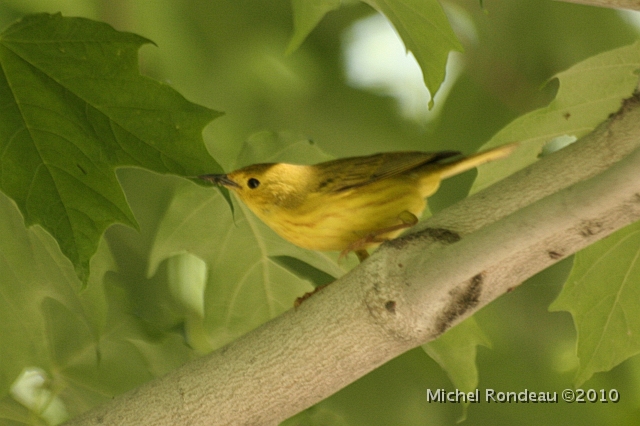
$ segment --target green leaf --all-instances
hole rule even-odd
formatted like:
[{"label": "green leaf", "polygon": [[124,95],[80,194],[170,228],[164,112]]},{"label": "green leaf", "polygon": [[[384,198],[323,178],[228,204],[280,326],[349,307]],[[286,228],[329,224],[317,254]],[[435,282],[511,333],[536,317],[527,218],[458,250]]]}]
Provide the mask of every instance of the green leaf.
[{"label": "green leaf", "polygon": [[[472,392],[478,387],[478,371],[476,363],[477,346],[491,347],[491,343],[477,323],[474,317],[470,317],[446,332],[437,339],[422,346],[426,353],[439,364],[449,377],[455,388],[465,392]],[[467,401],[464,405],[461,421],[466,418],[466,410],[469,403]]]},{"label": "green leaf", "polygon": [[292,0],[294,24],[294,32],[287,48],[285,54],[289,54],[298,49],[310,33],[327,13],[340,7],[341,0]]},{"label": "green leaf", "polygon": [[318,148],[312,140],[302,138],[295,134],[289,131],[276,132],[270,131],[262,131],[251,135],[243,146],[236,161],[236,169],[257,163],[284,162],[302,164],[313,164],[334,159]]},{"label": "green leaf", "polygon": [[507,159],[486,164],[479,168],[477,177],[470,192],[477,192],[536,161],[544,146],[555,139],[564,137],[579,138],[587,134],[620,108],[623,100],[631,96],[638,84],[638,71],[640,67],[640,41],[636,43],[596,55],[577,64],[553,77],[558,80],[559,86],[556,97],[549,105],[519,117],[495,135],[482,149],[493,147],[512,142],[520,142],[520,147]]},{"label": "green leaf", "polygon": [[201,129],[219,113],[189,102],[168,86],[139,75],[136,59],[138,48],[149,41],[135,34],[119,32],[108,25],[81,18],[64,18],[59,15],[38,14],[26,17],[0,34],[0,149],[3,153],[0,163],[0,188],[16,202],[28,225],[39,224],[56,238],[61,250],[73,263],[77,274],[85,284],[89,276],[89,260],[96,251],[100,237],[110,224],[117,222],[136,227],[136,222],[114,174],[114,168],[122,166],[140,166],[157,172],[190,175],[215,172],[221,169],[209,155],[202,141]]},{"label": "green leaf", "polygon": [[[214,348],[225,344],[286,310],[291,309],[296,298],[313,289],[310,283],[326,283],[328,277],[340,277],[356,258],[346,260],[339,266],[337,262],[338,253],[322,253],[301,249],[282,239],[263,223],[241,202],[236,203],[233,218],[225,201],[218,191],[186,183],[177,190],[164,218],[161,222],[150,255],[148,276],[155,274],[161,262],[187,251],[205,261],[208,267],[208,275],[204,299],[204,326],[210,336],[210,346]],[[261,132],[251,137],[239,155],[238,163],[242,165],[280,160],[302,163],[313,163],[328,158],[311,141],[298,138],[290,133]]]},{"label": "green leaf", "polygon": [[630,357],[640,353],[640,263],[640,221],[616,232],[605,239],[583,250],[576,254],[572,271],[560,295],[550,306],[551,311],[567,311],[571,313],[578,333],[577,354],[580,360],[580,365],[575,380],[576,386],[580,386],[596,372],[608,371]]},{"label": "green leaf", "polygon": [[433,107],[433,100],[445,77],[447,59],[450,51],[463,51],[462,46],[455,35],[441,6],[437,0],[366,0],[369,4],[386,16],[393,25],[403,41],[407,50],[413,53],[422,71],[425,84],[431,94],[430,107]]},{"label": "green leaf", "polygon": [[[0,419],[14,418],[29,424],[40,414],[15,409],[8,391],[25,369],[41,369],[49,379],[44,390],[51,390],[64,405],[67,412],[72,416],[182,364],[190,357],[191,352],[185,347],[183,338],[179,334],[158,332],[152,339],[145,331],[142,321],[132,308],[127,293],[113,281],[105,278],[113,274],[115,264],[108,246],[103,239],[91,261],[92,273],[89,286],[80,292],[81,285],[70,262],[60,252],[54,239],[39,227],[25,228],[18,208],[5,196],[0,193],[0,295],[0,402]],[[144,350],[148,345],[156,348],[153,352]]]}]

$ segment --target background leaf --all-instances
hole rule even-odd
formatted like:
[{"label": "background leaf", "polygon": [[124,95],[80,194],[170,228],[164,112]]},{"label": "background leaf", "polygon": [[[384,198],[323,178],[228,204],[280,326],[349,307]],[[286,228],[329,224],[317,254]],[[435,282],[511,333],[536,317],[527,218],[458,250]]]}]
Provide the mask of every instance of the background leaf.
[{"label": "background leaf", "polygon": [[569,137],[578,139],[591,131],[611,114],[619,109],[623,100],[630,97],[638,85],[638,72],[640,68],[640,41],[634,44],[605,52],[587,59],[552,77],[558,80],[559,87],[556,97],[548,106],[538,109],[520,117],[501,130],[482,148],[487,148],[511,142],[520,142],[520,147],[509,157],[509,161],[490,163],[479,169],[478,176],[471,191],[476,192],[513,173],[538,159],[544,145],[558,138]]},{"label": "background leaf", "polygon": [[[11,418],[26,423],[39,416],[15,404],[8,392],[12,384],[24,368],[37,368],[47,373],[46,387],[62,401],[67,412],[72,416],[146,381],[158,374],[163,374],[188,359],[189,353],[180,336],[174,333],[156,333],[153,337],[147,333],[140,318],[135,315],[125,291],[112,280],[102,281],[115,267],[114,260],[104,240],[92,262],[93,272],[88,288],[80,293],[81,284],[75,275],[71,264],[60,252],[53,238],[39,227],[24,228],[22,219],[15,205],[5,195],[0,195],[0,274],[3,278],[0,293],[0,335],[2,339],[0,386],[0,401],[7,406],[14,406],[13,415],[0,410],[0,419]],[[153,356],[141,349],[139,345],[153,346]]]},{"label": "background leaf", "polygon": [[445,68],[450,51],[463,51],[462,46],[454,33],[440,4],[437,0],[369,0],[370,4],[386,16],[393,25],[403,41],[408,52],[412,52],[421,68],[425,84],[431,94],[430,106],[434,105],[433,100],[445,77]]},{"label": "background leaf", "polygon": [[28,225],[39,224],[56,238],[62,251],[72,262],[79,277],[86,283],[89,275],[89,262],[105,229],[115,221],[136,227],[136,222],[117,183],[113,168],[124,165],[145,167],[158,172],[192,175],[221,169],[208,154],[201,140],[202,127],[220,113],[191,103],[167,86],[140,75],[136,62],[137,48],[150,41],[134,34],[118,32],[108,25],[80,18],[64,18],[59,15],[38,14],[27,17],[4,31],[0,37],[0,97],[3,101],[0,125],[0,148],[3,153],[0,165],[0,184],[3,191],[16,201]]},{"label": "background leaf", "polygon": [[327,13],[340,7],[341,0],[292,0],[293,15],[294,23],[294,32],[285,53],[289,54],[296,50],[302,44],[304,40],[326,14]]},{"label": "background leaf", "polygon": [[275,131],[261,131],[250,136],[244,144],[235,163],[234,169],[241,168],[249,165],[258,163],[285,162],[296,164],[312,164],[320,162],[332,160],[334,158],[321,150],[313,141],[299,136],[289,131],[273,132]]},{"label": "background leaf", "polygon": [[566,310],[571,313],[578,333],[577,354],[580,360],[580,367],[575,378],[576,386],[580,386],[596,372],[608,371],[630,357],[640,353],[640,265],[640,223],[636,223],[614,233],[608,237],[576,254],[573,269],[561,293],[550,307],[552,311]]}]

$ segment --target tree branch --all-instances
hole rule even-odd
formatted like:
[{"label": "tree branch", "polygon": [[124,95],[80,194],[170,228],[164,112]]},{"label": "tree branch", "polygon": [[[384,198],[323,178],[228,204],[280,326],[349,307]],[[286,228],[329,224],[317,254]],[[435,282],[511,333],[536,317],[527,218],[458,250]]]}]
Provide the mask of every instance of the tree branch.
[{"label": "tree branch", "polygon": [[578,4],[611,8],[624,9],[636,10],[640,10],[640,0],[555,0],[557,1],[561,1]]},{"label": "tree branch", "polygon": [[71,421],[70,425],[121,424],[152,425],[188,424],[192,425],[275,424],[327,397],[389,360],[412,348],[430,341],[499,296],[546,267],[640,218],[640,100],[633,98],[626,102],[618,113],[585,138],[428,219],[417,232],[385,244],[365,262],[294,310],[289,311],[224,347],[124,395]]}]

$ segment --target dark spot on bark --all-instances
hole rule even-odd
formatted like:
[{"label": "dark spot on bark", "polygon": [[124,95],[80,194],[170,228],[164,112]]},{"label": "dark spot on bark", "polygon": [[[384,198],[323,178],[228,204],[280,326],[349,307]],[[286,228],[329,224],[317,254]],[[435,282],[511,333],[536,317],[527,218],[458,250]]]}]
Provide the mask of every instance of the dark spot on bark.
[{"label": "dark spot on bark", "polygon": [[558,259],[564,256],[562,254],[555,251],[548,251],[548,254],[551,259]]},{"label": "dark spot on bark", "polygon": [[444,333],[452,324],[456,319],[471,309],[478,305],[480,296],[482,291],[483,278],[483,274],[478,274],[471,279],[466,286],[452,290],[449,294],[452,296],[452,300],[440,315],[436,323],[437,336]]},{"label": "dark spot on bark", "polygon": [[397,313],[396,312],[396,302],[391,300],[385,303],[385,309],[389,312],[393,314]]},{"label": "dark spot on bark", "polygon": [[567,121],[571,116],[572,115],[568,112],[565,112],[567,113],[563,114],[563,116]]},{"label": "dark spot on bark", "polygon": [[446,229],[438,228],[428,228],[417,234],[427,235],[431,238],[437,241],[449,244],[455,243],[461,239],[460,235],[452,231]]},{"label": "dark spot on bark", "polygon": [[409,243],[413,241],[425,239],[438,242],[445,244],[451,244],[460,240],[462,238],[456,233],[447,229],[437,228],[427,228],[423,230],[400,238],[393,239],[387,242],[386,245],[396,249],[402,249]]},{"label": "dark spot on bark", "polygon": [[584,237],[587,237],[598,234],[602,229],[602,224],[598,222],[592,221],[584,221],[581,226],[580,234]]}]

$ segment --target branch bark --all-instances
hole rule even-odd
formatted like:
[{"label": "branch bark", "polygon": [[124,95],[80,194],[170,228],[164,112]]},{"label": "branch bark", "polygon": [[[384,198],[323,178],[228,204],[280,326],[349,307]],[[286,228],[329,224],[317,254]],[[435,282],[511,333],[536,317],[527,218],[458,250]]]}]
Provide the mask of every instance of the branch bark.
[{"label": "branch bark", "polygon": [[434,339],[452,326],[546,267],[640,218],[640,100],[635,97],[626,102],[618,113],[585,138],[428,219],[417,232],[385,244],[366,261],[295,310],[291,310],[226,346],[124,395],[71,421],[68,425],[126,424],[147,425],[216,425],[275,424],[327,397],[389,360],[410,349]]},{"label": "branch bark", "polygon": [[579,4],[602,7],[610,8],[625,9],[636,10],[640,10],[640,0],[556,0],[572,3]]}]

